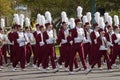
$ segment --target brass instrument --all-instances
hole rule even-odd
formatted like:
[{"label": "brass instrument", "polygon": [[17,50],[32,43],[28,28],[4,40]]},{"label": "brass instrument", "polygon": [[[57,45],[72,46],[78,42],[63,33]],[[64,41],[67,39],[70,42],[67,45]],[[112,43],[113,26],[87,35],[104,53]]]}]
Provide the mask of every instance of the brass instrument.
[{"label": "brass instrument", "polygon": [[3,44],[3,40],[0,39],[0,48],[2,48]]},{"label": "brass instrument", "polygon": [[111,50],[109,44],[108,46],[108,42],[109,41],[105,40],[104,39],[105,47],[108,48],[107,52],[106,52],[109,56],[111,54]]},{"label": "brass instrument", "polygon": [[110,55],[111,53],[111,51],[110,46],[107,51],[107,54]]}]

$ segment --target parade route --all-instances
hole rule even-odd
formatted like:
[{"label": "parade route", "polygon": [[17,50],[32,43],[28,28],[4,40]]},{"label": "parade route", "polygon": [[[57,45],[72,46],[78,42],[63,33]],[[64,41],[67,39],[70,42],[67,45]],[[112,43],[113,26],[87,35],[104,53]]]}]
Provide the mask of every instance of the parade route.
[{"label": "parade route", "polygon": [[114,68],[113,70],[115,71],[108,71],[104,68],[105,69],[101,70],[95,68],[92,72],[87,75],[85,73],[82,69],[81,71],[75,73],[75,75],[69,75],[68,72],[64,72],[63,68],[62,70],[61,68],[60,71],[56,73],[51,72],[51,70],[47,73],[43,73],[39,70],[32,68],[33,67],[26,68],[26,71],[21,71],[18,67],[17,71],[13,72],[9,66],[8,68],[6,67],[1,71],[0,72],[0,80],[119,80],[120,78],[120,72],[118,68]]}]

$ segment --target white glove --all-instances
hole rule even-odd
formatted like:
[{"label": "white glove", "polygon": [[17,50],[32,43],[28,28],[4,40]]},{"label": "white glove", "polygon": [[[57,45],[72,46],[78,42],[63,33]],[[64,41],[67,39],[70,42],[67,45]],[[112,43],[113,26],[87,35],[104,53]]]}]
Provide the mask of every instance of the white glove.
[{"label": "white glove", "polygon": [[53,43],[53,39],[51,38],[46,40],[47,44],[52,44]]},{"label": "white glove", "polygon": [[109,49],[104,47],[106,46],[101,45],[103,46],[100,46],[99,50],[107,50]]},{"label": "white glove", "polygon": [[49,38],[54,41],[57,39],[53,38]]},{"label": "white glove", "polygon": [[39,42],[40,46],[42,46],[46,43],[43,42]]},{"label": "white glove", "polygon": [[105,48],[105,50],[108,50],[108,48]]},{"label": "white glove", "polygon": [[74,39],[75,43],[83,42],[82,41],[83,39],[79,37],[75,38]]},{"label": "white glove", "polygon": [[114,45],[110,42],[106,42],[108,43],[108,46],[112,46]]},{"label": "white glove", "polygon": [[91,43],[91,41],[86,39],[84,43]]},{"label": "white glove", "polygon": [[116,43],[120,42],[120,38],[114,41]]},{"label": "white glove", "polygon": [[21,41],[24,42],[25,40],[25,38],[21,38]]},{"label": "white glove", "polygon": [[73,41],[70,41],[71,46],[73,43]]},{"label": "white glove", "polygon": [[104,40],[106,40],[106,38],[104,37],[101,38]]},{"label": "white glove", "polygon": [[8,43],[11,45],[14,45],[14,41]]},{"label": "white glove", "polygon": [[18,44],[19,43],[22,42],[25,42],[25,38],[21,38],[17,39]]},{"label": "white glove", "polygon": [[97,44],[97,40],[95,38],[94,43]]},{"label": "white glove", "polygon": [[52,38],[53,42],[56,43],[56,38]]},{"label": "white glove", "polygon": [[63,39],[62,39],[61,43],[63,44],[67,43],[67,40]]}]

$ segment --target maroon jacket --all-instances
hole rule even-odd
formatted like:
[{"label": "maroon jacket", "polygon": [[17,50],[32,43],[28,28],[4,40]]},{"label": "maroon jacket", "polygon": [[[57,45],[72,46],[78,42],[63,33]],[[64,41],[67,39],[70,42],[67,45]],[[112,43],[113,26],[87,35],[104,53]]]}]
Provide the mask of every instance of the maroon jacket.
[{"label": "maroon jacket", "polygon": [[76,39],[78,35],[76,27],[70,30],[71,35],[71,39],[73,42],[74,43],[75,43],[74,40],[75,37]]},{"label": "maroon jacket", "polygon": [[97,39],[94,31],[92,32],[91,32],[90,36],[92,44],[95,44],[94,40]]},{"label": "maroon jacket", "polygon": [[[36,44],[40,44],[38,43],[42,41],[40,32],[36,37]],[[45,37],[44,34],[46,33],[43,33],[43,42],[45,42]]]},{"label": "maroon jacket", "polygon": [[9,39],[11,43],[13,41],[14,35],[13,37],[14,33],[13,35],[14,32],[10,32],[8,35],[8,39]]},{"label": "maroon jacket", "polygon": [[35,31],[34,33],[33,31],[33,35],[36,41],[37,38],[37,34],[38,36],[37,31]]},{"label": "maroon jacket", "polygon": [[45,43],[46,44],[47,44],[46,40],[50,38],[49,37],[47,33],[47,32],[46,30],[43,34],[43,39]]},{"label": "maroon jacket", "polygon": [[114,42],[117,38],[117,37],[114,33],[112,36],[112,42],[114,45],[118,45],[119,44]]},{"label": "maroon jacket", "polygon": [[101,36],[100,35],[97,39],[97,46],[95,46],[99,49],[102,44]]},{"label": "maroon jacket", "polygon": [[[65,29],[60,29],[58,36],[58,41],[57,39],[58,45],[61,43],[62,39],[65,39],[64,30]],[[67,42],[68,44],[70,40],[70,36],[68,36],[67,38]]]},{"label": "maroon jacket", "polygon": [[110,39],[109,32],[108,34],[106,31],[105,36],[108,42],[109,41],[110,43]]},{"label": "maroon jacket", "polygon": [[14,39],[13,37],[14,45],[15,46],[19,46],[18,42],[17,41],[17,40],[19,37],[17,32],[14,32],[13,35]]}]

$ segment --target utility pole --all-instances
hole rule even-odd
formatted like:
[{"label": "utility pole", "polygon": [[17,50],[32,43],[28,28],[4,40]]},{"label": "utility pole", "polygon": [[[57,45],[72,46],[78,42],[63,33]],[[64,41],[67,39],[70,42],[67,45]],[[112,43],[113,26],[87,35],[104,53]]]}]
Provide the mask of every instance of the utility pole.
[{"label": "utility pole", "polygon": [[92,19],[92,23],[93,25],[95,21],[94,20],[94,14],[96,11],[96,0],[91,0],[91,7]]}]

